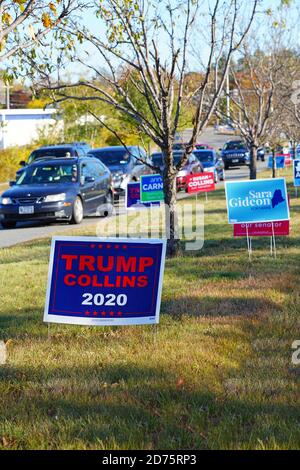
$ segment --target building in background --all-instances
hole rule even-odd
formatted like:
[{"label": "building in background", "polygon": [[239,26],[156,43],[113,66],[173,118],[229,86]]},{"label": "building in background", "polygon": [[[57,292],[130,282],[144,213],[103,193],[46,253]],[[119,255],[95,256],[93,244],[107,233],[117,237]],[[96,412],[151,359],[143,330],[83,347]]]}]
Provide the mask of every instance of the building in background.
[{"label": "building in background", "polygon": [[45,132],[56,124],[55,115],[57,110],[53,109],[2,109],[0,112],[0,149],[5,149],[14,146],[21,146],[29,144],[38,139],[41,132]]}]

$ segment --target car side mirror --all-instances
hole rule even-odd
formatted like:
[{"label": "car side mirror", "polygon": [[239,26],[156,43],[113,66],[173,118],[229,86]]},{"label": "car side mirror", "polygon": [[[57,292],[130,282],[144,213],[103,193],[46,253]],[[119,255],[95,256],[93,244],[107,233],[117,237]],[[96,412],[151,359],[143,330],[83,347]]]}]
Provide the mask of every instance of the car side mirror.
[{"label": "car side mirror", "polygon": [[16,186],[16,181],[10,181],[9,184],[10,187],[14,186],[15,184]]},{"label": "car side mirror", "polygon": [[26,167],[24,166],[26,166],[26,162],[22,160],[22,161],[19,162],[20,166]]}]

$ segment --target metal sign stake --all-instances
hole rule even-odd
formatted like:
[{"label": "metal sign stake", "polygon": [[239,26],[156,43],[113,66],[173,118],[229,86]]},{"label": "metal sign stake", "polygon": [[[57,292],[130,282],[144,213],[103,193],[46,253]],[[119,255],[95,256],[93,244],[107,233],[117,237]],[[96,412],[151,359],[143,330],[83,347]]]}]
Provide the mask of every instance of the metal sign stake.
[{"label": "metal sign stake", "polygon": [[248,252],[249,258],[250,263],[252,260],[251,256],[252,252],[252,245],[251,238],[249,236],[248,225],[246,224],[247,241]]},{"label": "metal sign stake", "polygon": [[275,260],[277,257],[276,241],[275,235],[274,224],[272,221],[272,236],[273,240],[274,254]]}]

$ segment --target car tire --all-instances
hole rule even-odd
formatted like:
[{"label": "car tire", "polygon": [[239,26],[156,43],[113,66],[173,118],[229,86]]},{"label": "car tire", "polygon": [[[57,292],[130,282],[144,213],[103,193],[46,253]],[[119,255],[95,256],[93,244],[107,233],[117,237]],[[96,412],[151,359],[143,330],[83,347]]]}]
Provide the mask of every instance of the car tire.
[{"label": "car tire", "polygon": [[5,229],[12,229],[16,227],[16,222],[10,221],[2,221],[1,224],[4,230]]},{"label": "car tire", "polygon": [[75,202],[74,200],[73,206],[72,215],[70,223],[72,224],[76,224],[76,225],[81,223],[83,219],[83,205],[82,201],[80,197],[76,197]]},{"label": "car tire", "polygon": [[106,196],[105,204],[107,205],[107,210],[104,211],[103,216],[106,217],[111,216],[113,212],[113,207],[114,201],[113,194],[109,191]]}]

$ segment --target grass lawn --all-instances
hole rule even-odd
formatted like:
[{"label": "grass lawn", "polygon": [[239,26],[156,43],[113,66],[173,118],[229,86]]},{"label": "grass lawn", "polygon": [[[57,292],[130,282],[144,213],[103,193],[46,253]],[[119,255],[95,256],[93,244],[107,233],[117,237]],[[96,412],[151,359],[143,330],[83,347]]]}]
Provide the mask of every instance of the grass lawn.
[{"label": "grass lawn", "polygon": [[[233,240],[231,227],[227,225],[224,191],[220,189],[208,198],[205,219],[205,245],[203,250],[167,261],[163,290],[161,322],[156,335],[152,327],[136,327],[92,328],[52,325],[49,340],[47,327],[42,322],[49,254],[50,240],[44,239],[0,250],[0,339],[7,341],[8,363],[0,368],[0,449],[294,449],[300,446],[299,370],[291,364],[292,344],[299,336],[299,320],[300,302],[299,282],[300,230],[299,200],[294,198],[291,186],[293,234],[287,239],[278,240],[278,259],[271,259],[268,239],[254,240],[254,254],[252,264],[248,259],[245,240]],[[80,228],[76,233],[95,235],[95,230]]]}]

